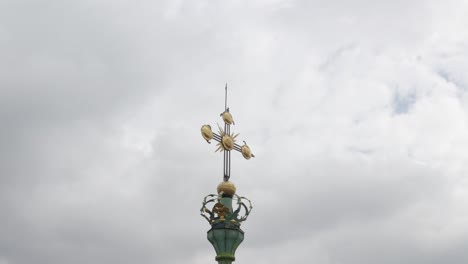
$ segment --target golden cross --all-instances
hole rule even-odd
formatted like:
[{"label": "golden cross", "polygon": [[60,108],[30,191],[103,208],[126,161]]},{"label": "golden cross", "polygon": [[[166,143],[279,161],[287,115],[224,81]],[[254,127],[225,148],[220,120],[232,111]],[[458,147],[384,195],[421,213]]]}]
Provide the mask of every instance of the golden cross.
[{"label": "golden cross", "polygon": [[203,125],[201,128],[201,133],[204,139],[209,143],[212,139],[218,142],[218,147],[215,152],[223,150],[224,154],[223,177],[224,181],[228,181],[230,177],[230,172],[231,150],[235,150],[241,153],[245,159],[249,160],[251,157],[255,157],[252,153],[249,147],[246,142],[241,146],[236,143],[236,139],[239,134],[235,134],[230,132],[230,126],[235,124],[231,114],[227,105],[227,83],[225,89],[225,108],[224,112],[220,114],[224,122],[224,129],[218,125],[219,131],[219,135],[213,132],[210,125]]}]

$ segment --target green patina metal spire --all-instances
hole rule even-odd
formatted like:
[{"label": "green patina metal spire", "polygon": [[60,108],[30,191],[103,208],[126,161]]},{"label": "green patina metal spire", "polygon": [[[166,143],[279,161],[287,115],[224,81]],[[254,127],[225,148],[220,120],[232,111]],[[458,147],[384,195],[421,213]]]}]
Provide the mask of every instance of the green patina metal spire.
[{"label": "green patina metal spire", "polygon": [[[217,141],[218,150],[224,150],[223,181],[217,187],[217,194],[211,194],[206,196],[202,203],[201,214],[210,224],[211,228],[207,233],[207,237],[213,246],[217,255],[215,259],[220,264],[231,264],[235,259],[235,252],[244,239],[244,232],[240,227],[242,222],[246,220],[252,209],[251,201],[246,198],[237,195],[235,185],[229,181],[230,173],[231,150],[239,151],[243,156],[247,160],[254,156],[244,140],[244,145],[240,146],[236,143],[236,138],[239,134],[231,134],[230,130],[230,126],[234,124],[232,116],[227,105],[227,86],[226,84],[225,105],[225,111],[220,114],[225,124],[224,129],[219,126],[219,135],[213,132],[210,125],[203,125],[201,129],[203,138],[209,143],[213,140]],[[212,205],[211,210],[207,207]]]}]

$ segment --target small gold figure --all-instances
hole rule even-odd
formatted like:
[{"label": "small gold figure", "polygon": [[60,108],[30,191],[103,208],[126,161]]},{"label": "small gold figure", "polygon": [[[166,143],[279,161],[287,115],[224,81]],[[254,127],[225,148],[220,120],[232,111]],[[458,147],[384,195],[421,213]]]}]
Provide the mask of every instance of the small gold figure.
[{"label": "small gold figure", "polygon": [[203,125],[201,128],[201,133],[204,139],[209,143],[210,143],[210,141],[213,137],[213,133],[211,129],[211,126],[209,125]]},{"label": "small gold figure", "polygon": [[244,144],[241,148],[241,152],[244,158],[248,160],[252,157],[255,157],[254,153],[253,155],[249,147],[246,143],[247,142],[243,141],[244,143]]},{"label": "small gold figure", "polygon": [[223,120],[224,122],[229,125],[233,125],[235,124],[232,116],[229,111],[229,108],[227,108],[224,112],[219,115],[223,118]]}]

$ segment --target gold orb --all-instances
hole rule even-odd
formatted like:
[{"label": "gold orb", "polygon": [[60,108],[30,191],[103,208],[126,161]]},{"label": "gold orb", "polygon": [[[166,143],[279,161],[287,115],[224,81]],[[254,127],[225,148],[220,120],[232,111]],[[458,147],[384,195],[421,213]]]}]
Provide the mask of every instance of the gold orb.
[{"label": "gold orb", "polygon": [[234,195],[236,191],[236,187],[235,186],[232,182],[228,181],[223,181],[218,185],[217,190],[218,194],[222,192],[228,195],[232,196]]}]

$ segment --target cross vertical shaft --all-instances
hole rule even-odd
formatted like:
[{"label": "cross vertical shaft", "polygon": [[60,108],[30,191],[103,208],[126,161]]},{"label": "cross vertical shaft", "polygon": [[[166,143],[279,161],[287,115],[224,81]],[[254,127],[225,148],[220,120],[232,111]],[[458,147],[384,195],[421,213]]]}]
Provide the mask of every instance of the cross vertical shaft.
[{"label": "cross vertical shaft", "polygon": [[[223,169],[224,173],[223,178],[224,181],[228,181],[230,177],[230,161],[231,163],[230,151],[224,149],[224,164]],[[226,134],[230,135],[230,126],[229,124],[225,122],[224,130]],[[227,105],[227,84],[226,82],[225,91],[225,112],[229,111],[228,110]]]}]

